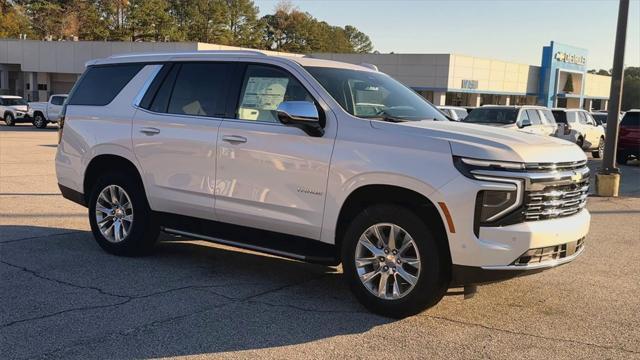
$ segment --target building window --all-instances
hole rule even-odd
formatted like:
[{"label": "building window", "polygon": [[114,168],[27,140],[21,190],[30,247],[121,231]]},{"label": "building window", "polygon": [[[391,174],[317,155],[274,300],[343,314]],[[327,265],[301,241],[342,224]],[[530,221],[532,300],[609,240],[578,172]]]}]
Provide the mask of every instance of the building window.
[{"label": "building window", "polygon": [[43,91],[47,91],[48,87],[47,84],[38,84],[37,88],[39,89],[37,90]]}]

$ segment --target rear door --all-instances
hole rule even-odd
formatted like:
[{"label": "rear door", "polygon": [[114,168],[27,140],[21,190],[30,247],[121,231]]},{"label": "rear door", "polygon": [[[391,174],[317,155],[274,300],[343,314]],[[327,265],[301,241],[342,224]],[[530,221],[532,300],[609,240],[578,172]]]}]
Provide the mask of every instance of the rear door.
[{"label": "rear door", "polygon": [[165,65],[151,85],[149,90],[143,99],[133,121],[132,136],[135,154],[141,166],[150,204],[154,210],[214,220],[214,192],[217,132],[224,115],[228,93],[227,88],[236,65],[232,63],[216,62],[186,62]]}]

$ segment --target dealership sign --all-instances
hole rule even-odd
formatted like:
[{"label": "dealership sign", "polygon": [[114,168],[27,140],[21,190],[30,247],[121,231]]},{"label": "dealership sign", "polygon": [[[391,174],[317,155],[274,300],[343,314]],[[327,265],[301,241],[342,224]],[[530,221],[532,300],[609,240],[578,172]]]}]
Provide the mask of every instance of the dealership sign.
[{"label": "dealership sign", "polygon": [[478,81],[476,80],[462,80],[462,89],[477,89],[478,87]]},{"label": "dealership sign", "polygon": [[586,57],[577,55],[570,54],[560,51],[559,51],[555,53],[555,59],[558,61],[574,64],[581,65],[585,65],[586,63]]}]

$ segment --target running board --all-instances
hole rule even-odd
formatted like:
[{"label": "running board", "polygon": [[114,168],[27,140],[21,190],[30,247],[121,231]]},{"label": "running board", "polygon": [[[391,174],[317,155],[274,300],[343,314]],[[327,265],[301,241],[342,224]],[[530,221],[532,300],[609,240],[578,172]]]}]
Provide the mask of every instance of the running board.
[{"label": "running board", "polygon": [[339,264],[335,246],[311,239],[268,231],[223,223],[171,214],[158,214],[162,224],[161,229],[167,233],[184,237],[203,240],[224,245],[240,248],[306,262],[334,266]]}]

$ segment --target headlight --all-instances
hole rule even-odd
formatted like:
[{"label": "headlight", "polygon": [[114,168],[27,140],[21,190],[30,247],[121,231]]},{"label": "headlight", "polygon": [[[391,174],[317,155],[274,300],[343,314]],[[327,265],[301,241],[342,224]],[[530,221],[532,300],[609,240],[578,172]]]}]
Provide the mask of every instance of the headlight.
[{"label": "headlight", "polygon": [[[498,226],[522,221],[520,213],[516,211],[523,204],[523,193],[524,183],[522,179],[518,178],[518,173],[525,170],[525,163],[484,160],[454,157],[454,166],[466,177],[476,180],[494,183],[493,189],[485,189],[478,192],[476,197],[474,231],[478,235],[480,226]],[[506,172],[513,173],[513,177],[505,177]],[[495,175],[491,172],[499,173],[501,175]]]}]

